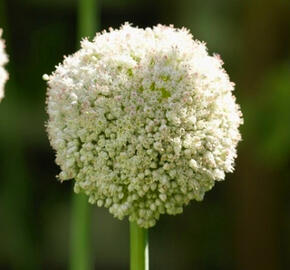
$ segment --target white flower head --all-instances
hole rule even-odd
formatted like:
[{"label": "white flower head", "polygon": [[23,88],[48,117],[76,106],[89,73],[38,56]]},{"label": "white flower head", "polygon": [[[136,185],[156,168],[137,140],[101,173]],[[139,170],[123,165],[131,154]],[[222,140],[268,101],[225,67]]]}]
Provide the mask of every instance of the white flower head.
[{"label": "white flower head", "polygon": [[2,33],[2,29],[0,29],[0,102],[4,96],[4,86],[8,78],[8,74],[4,68],[3,66],[8,62],[8,58],[6,54],[4,48],[5,50],[5,44],[3,40],[1,39]]},{"label": "white flower head", "polygon": [[226,172],[232,172],[236,151],[236,147],[241,138],[238,128],[242,121],[241,113],[232,93],[234,86],[222,66],[222,62],[218,56],[209,56],[205,44],[193,38],[187,29],[176,29],[172,26],[158,25],[152,28],[140,29],[127,23],[119,29],[97,34],[92,42],[86,39],[82,41],[80,50],[65,59],[50,76],[45,75],[44,79],[48,81],[47,106],[49,117],[47,125],[50,142],[56,153],[56,162],[61,167],[60,180],[75,179],[75,192],[84,192],[89,198],[89,202],[107,207],[114,216],[121,219],[126,216],[144,228],[153,227],[161,214],[179,214],[191,200],[202,200],[206,191],[210,190],[216,181],[223,180]]}]

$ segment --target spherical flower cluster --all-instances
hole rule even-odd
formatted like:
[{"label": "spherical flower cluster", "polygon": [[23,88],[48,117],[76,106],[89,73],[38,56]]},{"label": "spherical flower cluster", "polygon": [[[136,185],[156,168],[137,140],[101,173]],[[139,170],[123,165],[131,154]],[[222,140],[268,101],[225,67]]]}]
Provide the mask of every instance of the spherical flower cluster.
[{"label": "spherical flower cluster", "polygon": [[1,38],[2,34],[2,29],[0,29],[0,102],[4,96],[4,86],[8,78],[8,74],[4,68],[3,66],[8,62],[8,58],[4,50],[5,46],[4,42]]},{"label": "spherical flower cluster", "polygon": [[223,180],[226,172],[232,172],[237,143],[241,138],[238,128],[242,121],[241,113],[232,93],[234,85],[222,67],[222,61],[218,55],[209,56],[205,44],[193,39],[191,34],[185,29],[176,29],[172,26],[158,25],[152,28],[141,29],[125,24],[119,29],[97,34],[92,42],[86,39],[82,41],[80,50],[65,59],[50,76],[44,74],[44,79],[48,81],[47,106],[49,117],[47,125],[50,142],[56,153],[56,162],[61,167],[60,180],[75,179],[75,192],[83,192],[88,195],[90,203],[96,203],[99,207],[104,206],[117,218],[128,216],[130,221],[134,221],[142,227],[152,227],[162,214],[178,215],[191,200],[202,200],[205,192],[211,189],[216,181]]}]

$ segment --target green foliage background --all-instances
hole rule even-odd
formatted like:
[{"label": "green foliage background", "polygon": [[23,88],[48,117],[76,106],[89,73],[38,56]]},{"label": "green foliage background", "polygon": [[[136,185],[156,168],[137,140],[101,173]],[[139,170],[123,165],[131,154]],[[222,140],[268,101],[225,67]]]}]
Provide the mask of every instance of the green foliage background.
[{"label": "green foliage background", "polygon": [[[225,67],[236,85],[236,96],[244,114],[245,123],[242,129],[243,140],[239,146],[239,156],[236,162],[236,173],[227,176],[226,181],[216,185],[213,191],[209,192],[202,203],[192,202],[183,215],[162,217],[159,223],[150,232],[150,256],[152,269],[205,270],[263,270],[290,269],[290,176],[289,172],[290,136],[290,69],[289,0],[221,0],[217,1],[205,0],[154,1],[136,0],[104,0],[100,3],[101,28],[116,27],[127,21],[142,27],[151,26],[158,23],[173,24],[178,27],[184,26],[190,29],[196,38],[207,41],[209,51],[220,53],[225,63]],[[45,130],[45,84],[42,80],[42,74],[51,72],[56,64],[62,61],[63,57],[75,51],[76,38],[76,0],[0,0],[0,25],[3,29],[10,61],[8,67],[10,78],[6,88],[6,96],[0,104],[0,269],[68,269],[69,229],[72,186],[69,182],[61,184],[54,179],[59,170],[54,163],[54,154],[49,145]],[[106,210],[91,206],[93,214],[93,229],[92,242],[94,253],[95,269],[128,269],[129,257],[128,222],[115,220]]]}]

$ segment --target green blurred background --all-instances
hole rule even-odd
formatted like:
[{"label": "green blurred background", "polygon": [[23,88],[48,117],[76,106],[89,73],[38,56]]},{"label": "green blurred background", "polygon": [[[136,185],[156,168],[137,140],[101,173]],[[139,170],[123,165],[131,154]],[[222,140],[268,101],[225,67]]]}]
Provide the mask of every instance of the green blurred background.
[{"label": "green blurred background", "polygon": [[[150,251],[151,269],[182,270],[267,270],[290,269],[290,176],[289,172],[290,150],[290,19],[290,0],[283,0],[191,0],[159,0],[104,0],[100,3],[101,28],[118,27],[127,20],[141,27],[151,26],[158,23],[173,24],[177,27],[185,26],[190,29],[196,38],[207,42],[210,53],[218,52],[224,61],[226,69],[236,84],[235,94],[244,114],[245,122],[241,129],[244,140],[239,144],[239,156],[237,160],[235,173],[227,175],[225,182],[219,183],[206,196],[202,203],[193,202],[185,209],[184,214],[176,216],[163,216],[155,227],[150,230]],[[4,31],[10,61],[8,67],[10,79],[6,86],[6,96],[0,104],[0,269],[52,269],[68,269],[70,218],[72,182],[58,183],[55,177],[60,171],[54,162],[54,154],[49,144],[45,131],[45,122],[47,118],[45,111],[45,84],[42,80],[42,74],[52,72],[56,64],[62,61],[63,56],[75,52],[77,15],[77,0],[0,0],[0,26]],[[91,206],[93,215],[92,240],[95,269],[118,270],[129,268],[128,222],[115,219],[106,210]]]}]

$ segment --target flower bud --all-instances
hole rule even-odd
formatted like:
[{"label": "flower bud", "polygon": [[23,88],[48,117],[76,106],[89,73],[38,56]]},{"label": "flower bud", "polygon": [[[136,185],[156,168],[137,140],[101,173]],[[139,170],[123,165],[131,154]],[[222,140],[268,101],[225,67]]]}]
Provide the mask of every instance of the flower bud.
[{"label": "flower bud", "polygon": [[4,86],[6,82],[8,79],[8,74],[6,70],[4,69],[4,65],[8,62],[8,58],[7,53],[6,55],[4,48],[5,50],[5,45],[4,40],[1,39],[2,33],[2,29],[0,29],[0,102],[4,96]]}]

